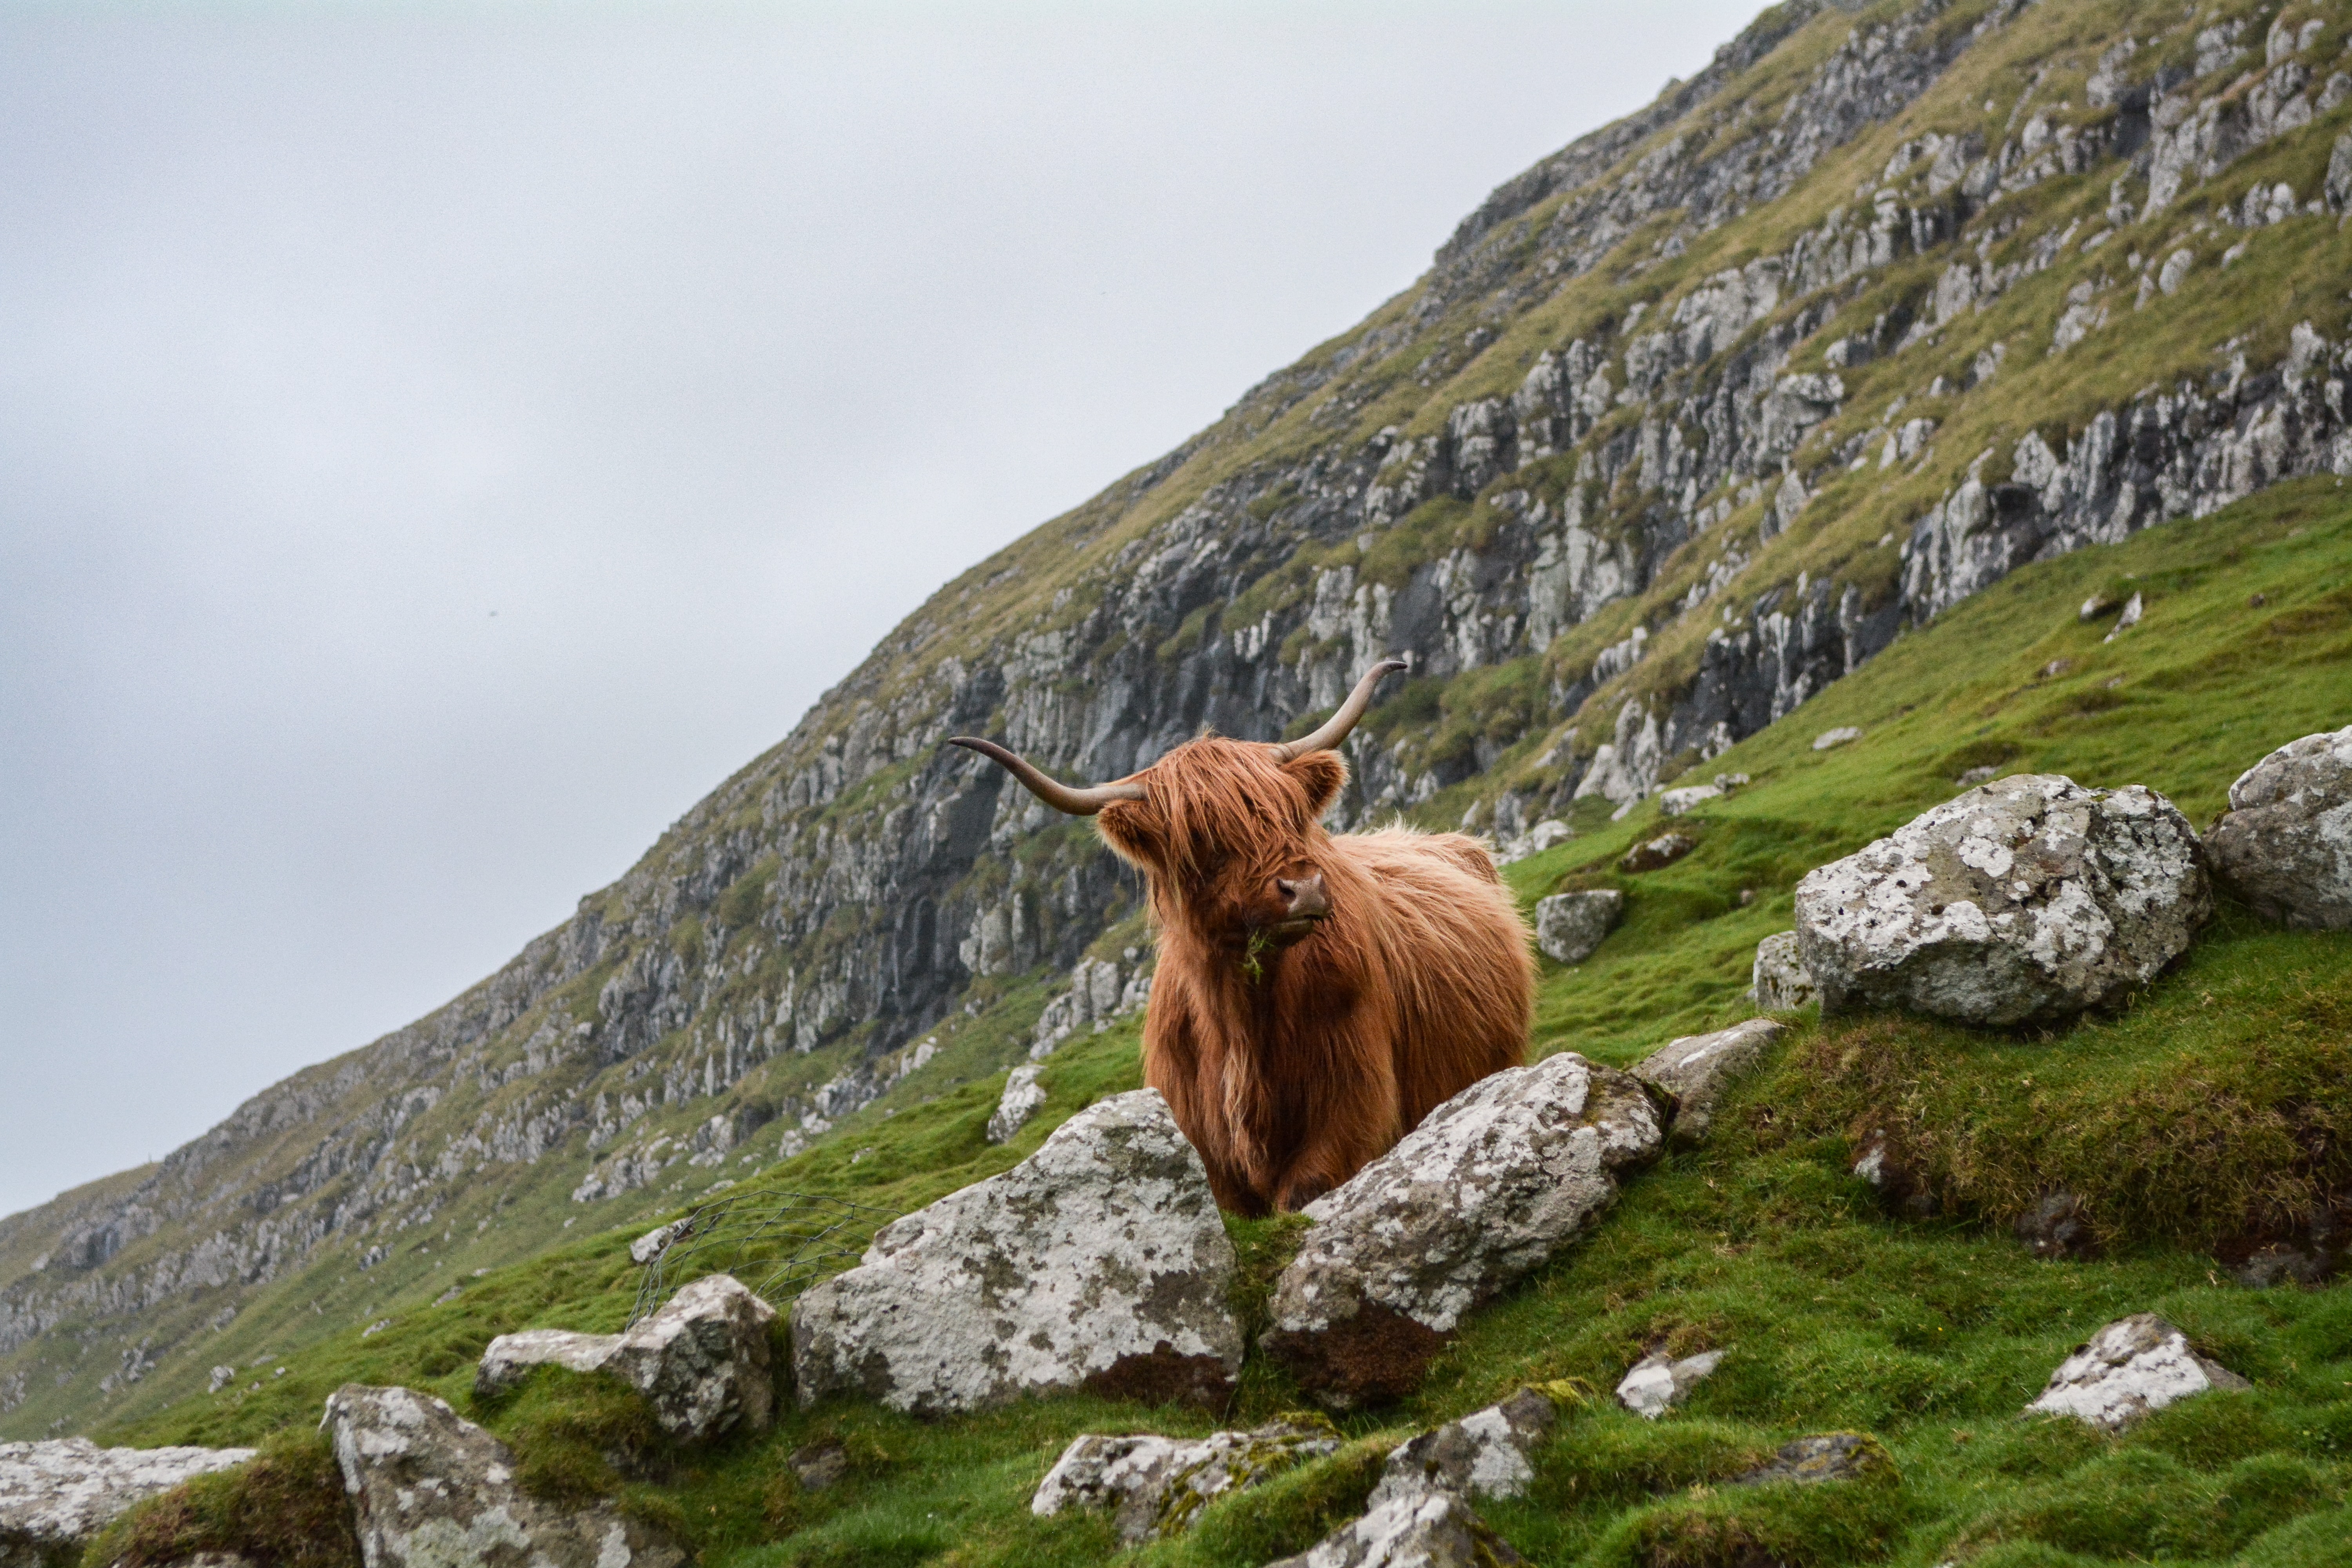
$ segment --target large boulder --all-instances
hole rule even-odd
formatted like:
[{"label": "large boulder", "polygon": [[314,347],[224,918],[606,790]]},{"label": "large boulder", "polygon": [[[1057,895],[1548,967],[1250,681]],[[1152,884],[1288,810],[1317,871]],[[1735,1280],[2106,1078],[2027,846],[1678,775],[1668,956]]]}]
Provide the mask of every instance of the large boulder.
[{"label": "large boulder", "polygon": [[1895,1006],[1971,1025],[2005,1026],[2069,1017],[2090,1007],[2116,1005],[2179,956],[2211,913],[2212,901],[2196,835],[2168,800],[2144,786],[2094,791],[2055,774],[2018,774],[1971,790],[1853,855],[1808,873],[1796,890],[1799,957],[1820,987],[1825,1012],[1855,1006]]},{"label": "large boulder", "polygon": [[327,1399],[325,1420],[354,1513],[365,1568],[679,1568],[687,1554],[667,1532],[603,1501],[579,1507],[558,1507],[535,1499],[516,1484],[514,1455],[489,1433],[460,1417],[440,1399],[405,1388],[346,1384]]},{"label": "large boulder", "polygon": [[1677,1145],[1696,1145],[1707,1137],[1715,1110],[1734,1081],[1755,1067],[1786,1031],[1784,1025],[1769,1018],[1753,1018],[1724,1030],[1673,1039],[1630,1069],[1634,1077],[1672,1096],[1676,1108],[1669,1133]]},{"label": "large boulder", "polygon": [[1557,894],[1538,900],[1535,907],[1537,944],[1545,954],[1564,964],[1580,963],[1594,952],[1623,914],[1624,894],[1613,889]]},{"label": "large boulder", "polygon": [[1265,1347],[1290,1366],[1314,1397],[1340,1409],[1408,1394],[1464,1314],[1558,1254],[1594,1222],[1616,1196],[1618,1173],[1655,1156],[1662,1136],[1657,1109],[1637,1079],[1563,1052],[1536,1066],[1507,1069],[1478,1081],[1437,1109],[1392,1150],[1304,1210],[1313,1223],[1296,1258],[1277,1279]]},{"label": "large boulder", "polygon": [[1237,1263],[1198,1154],[1181,1133],[1158,1091],[1146,1089],[1104,1100],[1065,1123],[1023,1163],[897,1221],[878,1233],[859,1266],[802,1294],[792,1309],[793,1359],[801,1402],[852,1393],[908,1412],[933,1413],[993,1406],[1028,1393],[1080,1387],[1137,1398],[1222,1401],[1241,1364],[1244,1339],[1226,1296]]},{"label": "large boulder", "polygon": [[176,1447],[149,1449],[100,1448],[85,1437],[34,1442],[0,1442],[0,1568],[41,1568],[78,1563],[86,1542],[134,1504],[198,1476],[233,1468],[252,1458],[254,1449]]},{"label": "large boulder", "polygon": [[1333,1452],[1340,1446],[1337,1433],[1327,1425],[1284,1420],[1249,1431],[1219,1431],[1199,1439],[1181,1439],[1149,1434],[1126,1436],[1082,1435],[1071,1443],[1032,1496],[1032,1513],[1044,1519],[1075,1507],[1112,1512],[1122,1541],[1138,1543],[1183,1531],[1213,1500],[1263,1480],[1304,1459]]},{"label": "large boulder", "polygon": [[774,1397],[770,1331],[776,1310],[730,1275],[717,1274],[689,1282],[656,1312],[621,1335],[600,1335],[557,1330],[533,1330],[496,1337],[485,1350],[474,1381],[478,1395],[490,1397],[511,1386],[538,1364],[557,1364],[576,1372],[609,1371],[627,1380],[646,1396],[662,1427],[681,1442],[704,1443],[738,1428],[764,1432],[772,1422]]},{"label": "large boulder", "polygon": [[2216,874],[2263,916],[2292,926],[2329,930],[2352,930],[2352,726],[2334,732],[2305,736],[2270,753],[2231,784],[2229,809],[2208,836],[2205,843]]},{"label": "large boulder", "polygon": [[2141,1313],[2105,1325],[2054,1371],[2043,1393],[2025,1408],[2030,1412],[2072,1415],[2105,1431],[2117,1431],[2183,1398],[2214,1389],[2244,1390],[2251,1386],[2248,1381],[2192,1350],[2183,1331],[2155,1313]]}]

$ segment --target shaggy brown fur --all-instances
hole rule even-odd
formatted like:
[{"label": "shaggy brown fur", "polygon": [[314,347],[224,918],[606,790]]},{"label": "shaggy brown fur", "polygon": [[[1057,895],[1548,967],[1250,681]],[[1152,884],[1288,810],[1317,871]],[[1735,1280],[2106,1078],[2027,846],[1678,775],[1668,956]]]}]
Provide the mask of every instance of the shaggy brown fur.
[{"label": "shaggy brown fur", "polygon": [[[1096,817],[1103,838],[1147,876],[1151,911],[1160,929],[1159,966],[1145,1026],[1144,1070],[1202,1157],[1220,1205],[1247,1215],[1297,1208],[1348,1179],[1454,1094],[1486,1075],[1521,1063],[1531,1016],[1534,973],[1526,929],[1484,846],[1463,836],[1392,829],[1333,837],[1318,822],[1347,778],[1343,760],[1325,750],[1283,763],[1268,746],[1208,736],[1181,745],[1134,777],[1146,798],[1112,802]],[[1297,920],[1296,885],[1319,873],[1328,913]]]}]

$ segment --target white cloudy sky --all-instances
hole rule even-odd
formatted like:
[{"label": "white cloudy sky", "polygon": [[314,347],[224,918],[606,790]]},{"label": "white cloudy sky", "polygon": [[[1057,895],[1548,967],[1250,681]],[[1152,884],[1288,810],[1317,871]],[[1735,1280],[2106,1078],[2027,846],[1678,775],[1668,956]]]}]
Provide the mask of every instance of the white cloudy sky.
[{"label": "white cloudy sky", "polygon": [[1505,177],[1694,70],[1748,18],[1754,0],[1330,0],[1327,3],[405,4],[0,4],[0,1214],[176,1146],[274,1079],[404,1024],[485,974],[625,866],[698,796],[768,744],[938,582],[1208,423],[1247,385],[1410,283],[1458,219]]}]

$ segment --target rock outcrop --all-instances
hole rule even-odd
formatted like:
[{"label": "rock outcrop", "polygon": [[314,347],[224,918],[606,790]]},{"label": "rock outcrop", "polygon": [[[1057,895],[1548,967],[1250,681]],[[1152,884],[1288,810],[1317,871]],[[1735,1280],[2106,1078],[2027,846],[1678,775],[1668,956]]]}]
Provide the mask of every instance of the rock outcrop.
[{"label": "rock outcrop", "polygon": [[2252,1385],[2243,1378],[2192,1350],[2184,1332],[2155,1313],[2140,1313],[2105,1325],[2056,1369],[2043,1393],[2025,1407],[2028,1412],[2074,1416],[2104,1431],[2118,1431],[2179,1400],[2214,1389],[2244,1390]]},{"label": "rock outcrop", "polygon": [[1022,1164],[896,1221],[877,1235],[860,1265],[803,1293],[790,1314],[797,1395],[804,1405],[840,1393],[862,1395],[898,1409],[930,1413],[983,1408],[1028,1394],[1083,1386],[1135,1397],[1221,1399],[1242,1363],[1242,1332],[1225,1297],[1236,1263],[1201,1162],[1154,1089],[1106,1099],[1069,1120]]},{"label": "rock outcrop", "polygon": [[2060,775],[2018,774],[1975,788],[1857,853],[1807,874],[1797,889],[1798,945],[1803,965],[1821,987],[1824,1011],[1858,1006],[1898,1007],[1971,1025],[2001,1026],[2069,1017],[2091,1007],[2116,1005],[2180,956],[2212,909],[2197,835],[2167,799],[2144,786],[2093,791]]},{"label": "rock outcrop", "polygon": [[983,1135],[992,1145],[1009,1142],[1047,1101],[1046,1091],[1036,1082],[1043,1068],[1034,1063],[1024,1063],[1012,1068],[997,1106],[988,1122]]},{"label": "rock outcrop", "polygon": [[1521,1496],[1535,1478],[1531,1454],[1550,1435],[1559,1413],[1552,1398],[1538,1388],[1526,1388],[1501,1402],[1415,1436],[1391,1452],[1367,1506],[1374,1510],[1388,1502],[1436,1490],[1449,1491],[1465,1499]]},{"label": "rock outcrop", "polygon": [[1596,951],[1623,914],[1624,895],[1615,889],[1556,894],[1538,900],[1534,908],[1537,944],[1546,955],[1563,964],[1580,963]]},{"label": "rock outcrop", "polygon": [[2352,930],[2352,729],[2305,736],[2270,753],[2231,784],[2229,808],[2206,837],[2206,844],[2216,875],[2265,918],[2289,925],[2323,930]]},{"label": "rock outcrop", "polygon": [[544,1503],[517,1485],[515,1457],[503,1444],[436,1397],[404,1388],[346,1384],[327,1399],[325,1421],[352,1507],[365,1568],[680,1568],[687,1553],[666,1531],[603,1501],[570,1509]]},{"label": "rock outcrop", "polygon": [[1711,1130],[1715,1111],[1733,1082],[1754,1068],[1786,1032],[1786,1026],[1772,1019],[1757,1018],[1709,1034],[1675,1038],[1630,1069],[1634,1077],[1671,1096],[1675,1108],[1668,1134],[1675,1143],[1687,1146],[1703,1142]]},{"label": "rock outcrop", "polygon": [[79,1562],[83,1546],[115,1518],[137,1503],[198,1476],[233,1468],[253,1458],[254,1449],[173,1447],[151,1449],[100,1448],[85,1437],[0,1444],[0,1568],[69,1568]]},{"label": "rock outcrop", "polygon": [[598,1335],[552,1330],[524,1331],[493,1339],[478,1364],[476,1393],[489,1397],[516,1384],[535,1365],[552,1363],[575,1372],[611,1371],[643,1393],[663,1428],[680,1442],[705,1443],[734,1430],[764,1431],[772,1421],[774,1391],[770,1331],[776,1310],[730,1276],[719,1273],[682,1286],[659,1310],[621,1335]]},{"label": "rock outcrop", "polygon": [[1129,1436],[1082,1435],[1070,1444],[1032,1496],[1032,1513],[1049,1518],[1073,1507],[1111,1512],[1124,1542],[1139,1543],[1188,1530],[1202,1508],[1220,1497],[1258,1483],[1302,1460],[1336,1451],[1339,1436],[1328,1426],[1280,1420],[1249,1431],[1218,1431],[1200,1439],[1178,1439],[1150,1434]]},{"label": "rock outcrop", "polygon": [[1792,931],[1769,935],[1759,943],[1752,968],[1752,998],[1758,1009],[1768,1012],[1790,1012],[1819,1002],[1820,991],[1799,954],[1797,932]]},{"label": "rock outcrop", "polygon": [[1556,1255],[1591,1226],[1616,1197],[1619,1173],[1654,1158],[1662,1142],[1659,1120],[1646,1090],[1630,1076],[1563,1052],[1534,1067],[1507,1069],[1474,1084],[1437,1109],[1396,1147],[1304,1211],[1314,1223],[1276,1283],[1265,1347],[1289,1364],[1313,1395],[1338,1409],[1399,1396],[1416,1386],[1427,1363],[1468,1311]]}]

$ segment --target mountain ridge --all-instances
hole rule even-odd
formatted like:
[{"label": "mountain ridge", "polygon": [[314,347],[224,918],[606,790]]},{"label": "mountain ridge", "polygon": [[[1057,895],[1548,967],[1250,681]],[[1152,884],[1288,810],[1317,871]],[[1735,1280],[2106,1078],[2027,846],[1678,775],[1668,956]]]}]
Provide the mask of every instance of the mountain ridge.
[{"label": "mountain ridge", "polygon": [[[601,1225],[825,1132],[880,1098],[983,1077],[1024,1045],[1057,973],[1144,945],[1135,887],[1095,841],[939,741],[985,731],[1059,772],[1116,777],[1202,728],[1270,740],[1327,711],[1371,658],[1412,646],[1418,668],[1352,740],[1342,825],[1396,811],[1514,837],[1542,817],[1622,808],[1798,707],[1901,635],[2024,562],[2226,503],[2279,479],[2343,465],[2341,244],[2331,226],[2352,189],[2330,159],[2347,96],[2317,78],[2344,37],[2332,9],[2313,36],[2266,6],[2233,6],[2115,55],[2128,9],[2073,0],[1833,5],[1794,0],[1764,15],[1694,79],[1504,183],[1449,237],[1418,283],[1250,390],[1213,426],[942,585],[775,744],[680,816],[634,867],[486,979],[412,1025],[283,1080],[153,1167],[94,1183],[0,1224],[0,1434],[124,1415],[201,1379],[205,1344],[248,1310],[287,1323],[419,1290],[532,1249],[583,1216]],[[2194,254],[2168,286],[2157,255],[2178,241]]]}]

